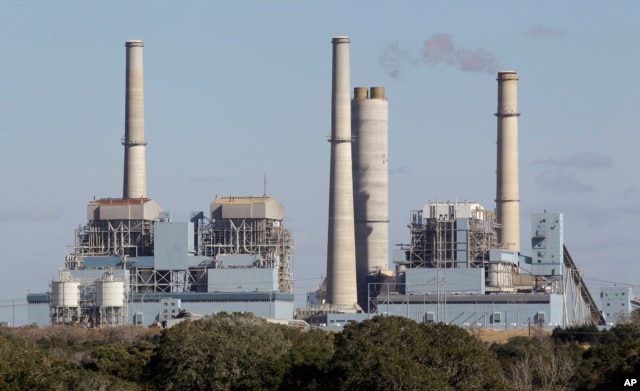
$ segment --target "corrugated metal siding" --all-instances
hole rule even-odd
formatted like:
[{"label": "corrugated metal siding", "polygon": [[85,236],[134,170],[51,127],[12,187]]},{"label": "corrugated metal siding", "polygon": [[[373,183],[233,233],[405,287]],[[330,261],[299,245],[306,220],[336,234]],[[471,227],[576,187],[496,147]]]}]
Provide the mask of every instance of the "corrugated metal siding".
[{"label": "corrugated metal siding", "polygon": [[265,219],[284,220],[284,208],[278,201],[272,198],[252,197],[230,197],[228,198],[220,199],[213,202],[210,207],[211,216],[215,219],[240,219],[244,218],[255,219]]}]

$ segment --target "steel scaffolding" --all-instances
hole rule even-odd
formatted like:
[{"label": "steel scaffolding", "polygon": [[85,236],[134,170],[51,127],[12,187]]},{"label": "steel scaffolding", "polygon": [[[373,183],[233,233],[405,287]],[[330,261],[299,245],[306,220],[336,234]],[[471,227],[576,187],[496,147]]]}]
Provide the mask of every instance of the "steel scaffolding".
[{"label": "steel scaffolding", "polygon": [[423,210],[413,210],[411,214],[410,225],[410,244],[400,246],[406,252],[405,266],[412,268],[422,267],[433,268],[455,268],[460,261],[467,263],[469,267],[483,267],[489,259],[489,249],[497,247],[497,242],[495,218],[493,213],[485,210],[479,211],[473,211],[470,219],[465,219],[469,226],[459,226],[458,219],[447,216],[435,218],[423,218]]},{"label": "steel scaffolding", "polygon": [[213,258],[221,255],[237,255],[248,254],[260,256],[260,267],[277,268],[279,279],[279,292],[293,292],[292,260],[293,256],[293,240],[291,230],[284,228],[281,220],[262,218],[233,218],[209,220],[200,215],[197,218],[198,252],[202,255]]}]

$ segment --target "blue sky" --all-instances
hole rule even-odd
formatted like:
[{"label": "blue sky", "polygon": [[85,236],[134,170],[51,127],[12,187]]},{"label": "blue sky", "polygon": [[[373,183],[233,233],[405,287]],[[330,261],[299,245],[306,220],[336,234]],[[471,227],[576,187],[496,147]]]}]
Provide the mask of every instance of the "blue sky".
[{"label": "blue sky", "polygon": [[262,195],[264,171],[268,172],[268,194],[285,204],[287,225],[294,230],[296,299],[299,304],[325,273],[329,167],[331,36],[351,36],[351,86],[385,86],[389,102],[390,245],[409,241],[407,226],[410,210],[421,208],[429,200],[471,200],[493,210],[495,193],[497,70],[515,70],[519,73],[520,185],[523,253],[529,254],[530,214],[544,210],[564,213],[565,241],[595,296],[602,285],[631,284],[640,293],[640,204],[638,107],[640,100],[639,2],[563,1],[401,1],[246,1],[242,2],[82,1],[1,1],[0,7],[0,321],[12,321],[12,304],[16,303],[16,324],[26,323],[26,293],[45,291],[63,263],[66,247],[74,242],[74,228],[86,223],[86,204],[94,197],[121,197],[123,160],[125,40],[138,38],[145,42],[144,55],[148,193],[178,220],[185,220],[191,211],[207,210],[215,195]]}]

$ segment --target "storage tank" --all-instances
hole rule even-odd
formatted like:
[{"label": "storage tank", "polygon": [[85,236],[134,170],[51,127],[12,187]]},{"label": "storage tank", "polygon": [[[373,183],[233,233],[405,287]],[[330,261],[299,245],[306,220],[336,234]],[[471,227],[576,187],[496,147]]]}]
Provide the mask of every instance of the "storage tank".
[{"label": "storage tank", "polygon": [[51,307],[78,307],[79,303],[79,291],[80,283],[73,281],[52,281],[51,298]]},{"label": "storage tank", "polygon": [[125,285],[124,281],[116,281],[108,279],[96,280],[96,306],[101,307],[121,307],[124,305],[125,291]]}]

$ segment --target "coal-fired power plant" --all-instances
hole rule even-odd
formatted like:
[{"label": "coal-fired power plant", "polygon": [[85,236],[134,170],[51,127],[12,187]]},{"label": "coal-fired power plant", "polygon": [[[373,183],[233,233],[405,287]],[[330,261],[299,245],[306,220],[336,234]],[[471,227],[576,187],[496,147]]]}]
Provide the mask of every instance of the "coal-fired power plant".
[{"label": "coal-fired power plant", "polygon": [[147,198],[146,173],[145,153],[144,114],[143,67],[143,42],[139,40],[131,40],[126,42],[126,86],[125,109],[125,135],[123,140],[124,150],[124,172],[123,199],[138,198]]},{"label": "coal-fired power plant", "polygon": [[565,245],[562,213],[546,211],[532,214],[530,255],[521,254],[519,209],[517,72],[504,70],[498,73],[496,198],[495,211],[471,201],[428,201],[422,208],[410,210],[408,242],[389,250],[389,120],[387,96],[383,87],[356,87],[351,97],[349,36],[332,38],[330,169],[326,276],[317,289],[307,292],[307,307],[294,308],[293,236],[284,224],[284,206],[270,196],[215,197],[205,211],[193,211],[185,221],[173,221],[172,216],[147,195],[146,185],[142,40],[126,41],[124,172],[122,198],[95,198],[87,204],[87,223],[75,229],[75,239],[68,249],[59,277],[51,281],[49,292],[27,294],[29,324],[73,324],[85,327],[113,327],[126,324],[163,326],[220,312],[249,312],[274,322],[333,330],[377,315],[406,317],[420,323],[445,323],[467,328],[514,329],[535,326],[551,328],[585,324],[611,325],[631,313],[630,287],[611,287],[601,293],[602,306],[610,312],[600,312]]},{"label": "coal-fired power plant", "polygon": [[355,231],[358,302],[363,309],[367,307],[367,277],[370,273],[388,269],[389,256],[388,247],[388,197],[389,193],[388,150],[388,104],[383,87],[355,87],[354,97],[351,103],[352,129],[354,139],[352,145]]},{"label": "coal-fired power plant", "polygon": [[347,36],[339,36],[332,39],[333,50],[332,63],[332,95],[331,118],[331,133],[329,141],[331,145],[327,256],[326,302],[334,306],[349,308],[355,308],[357,303],[355,237],[353,195],[351,112],[351,100],[349,48],[350,40]]},{"label": "coal-fired power plant", "polygon": [[143,91],[142,40],[126,41],[126,69],[123,198],[94,198],[87,206],[87,224],[76,229],[74,245],[69,246],[64,265],[48,292],[28,294],[30,323],[79,325],[85,327],[112,327],[126,324],[171,326],[177,322],[219,312],[249,312],[267,319],[293,320],[294,304],[292,269],[293,238],[284,223],[284,207],[274,198],[267,196],[216,197],[210,204],[208,211],[193,211],[187,221],[173,221],[171,214],[147,196],[145,170],[144,102]]},{"label": "coal-fired power plant", "polygon": [[520,251],[520,221],[519,217],[520,209],[519,183],[518,174],[518,119],[519,115],[517,101],[517,73],[512,71],[503,71],[498,73],[498,106],[496,114],[497,120],[497,178],[496,211],[498,239],[499,245],[506,249],[518,252]]}]

